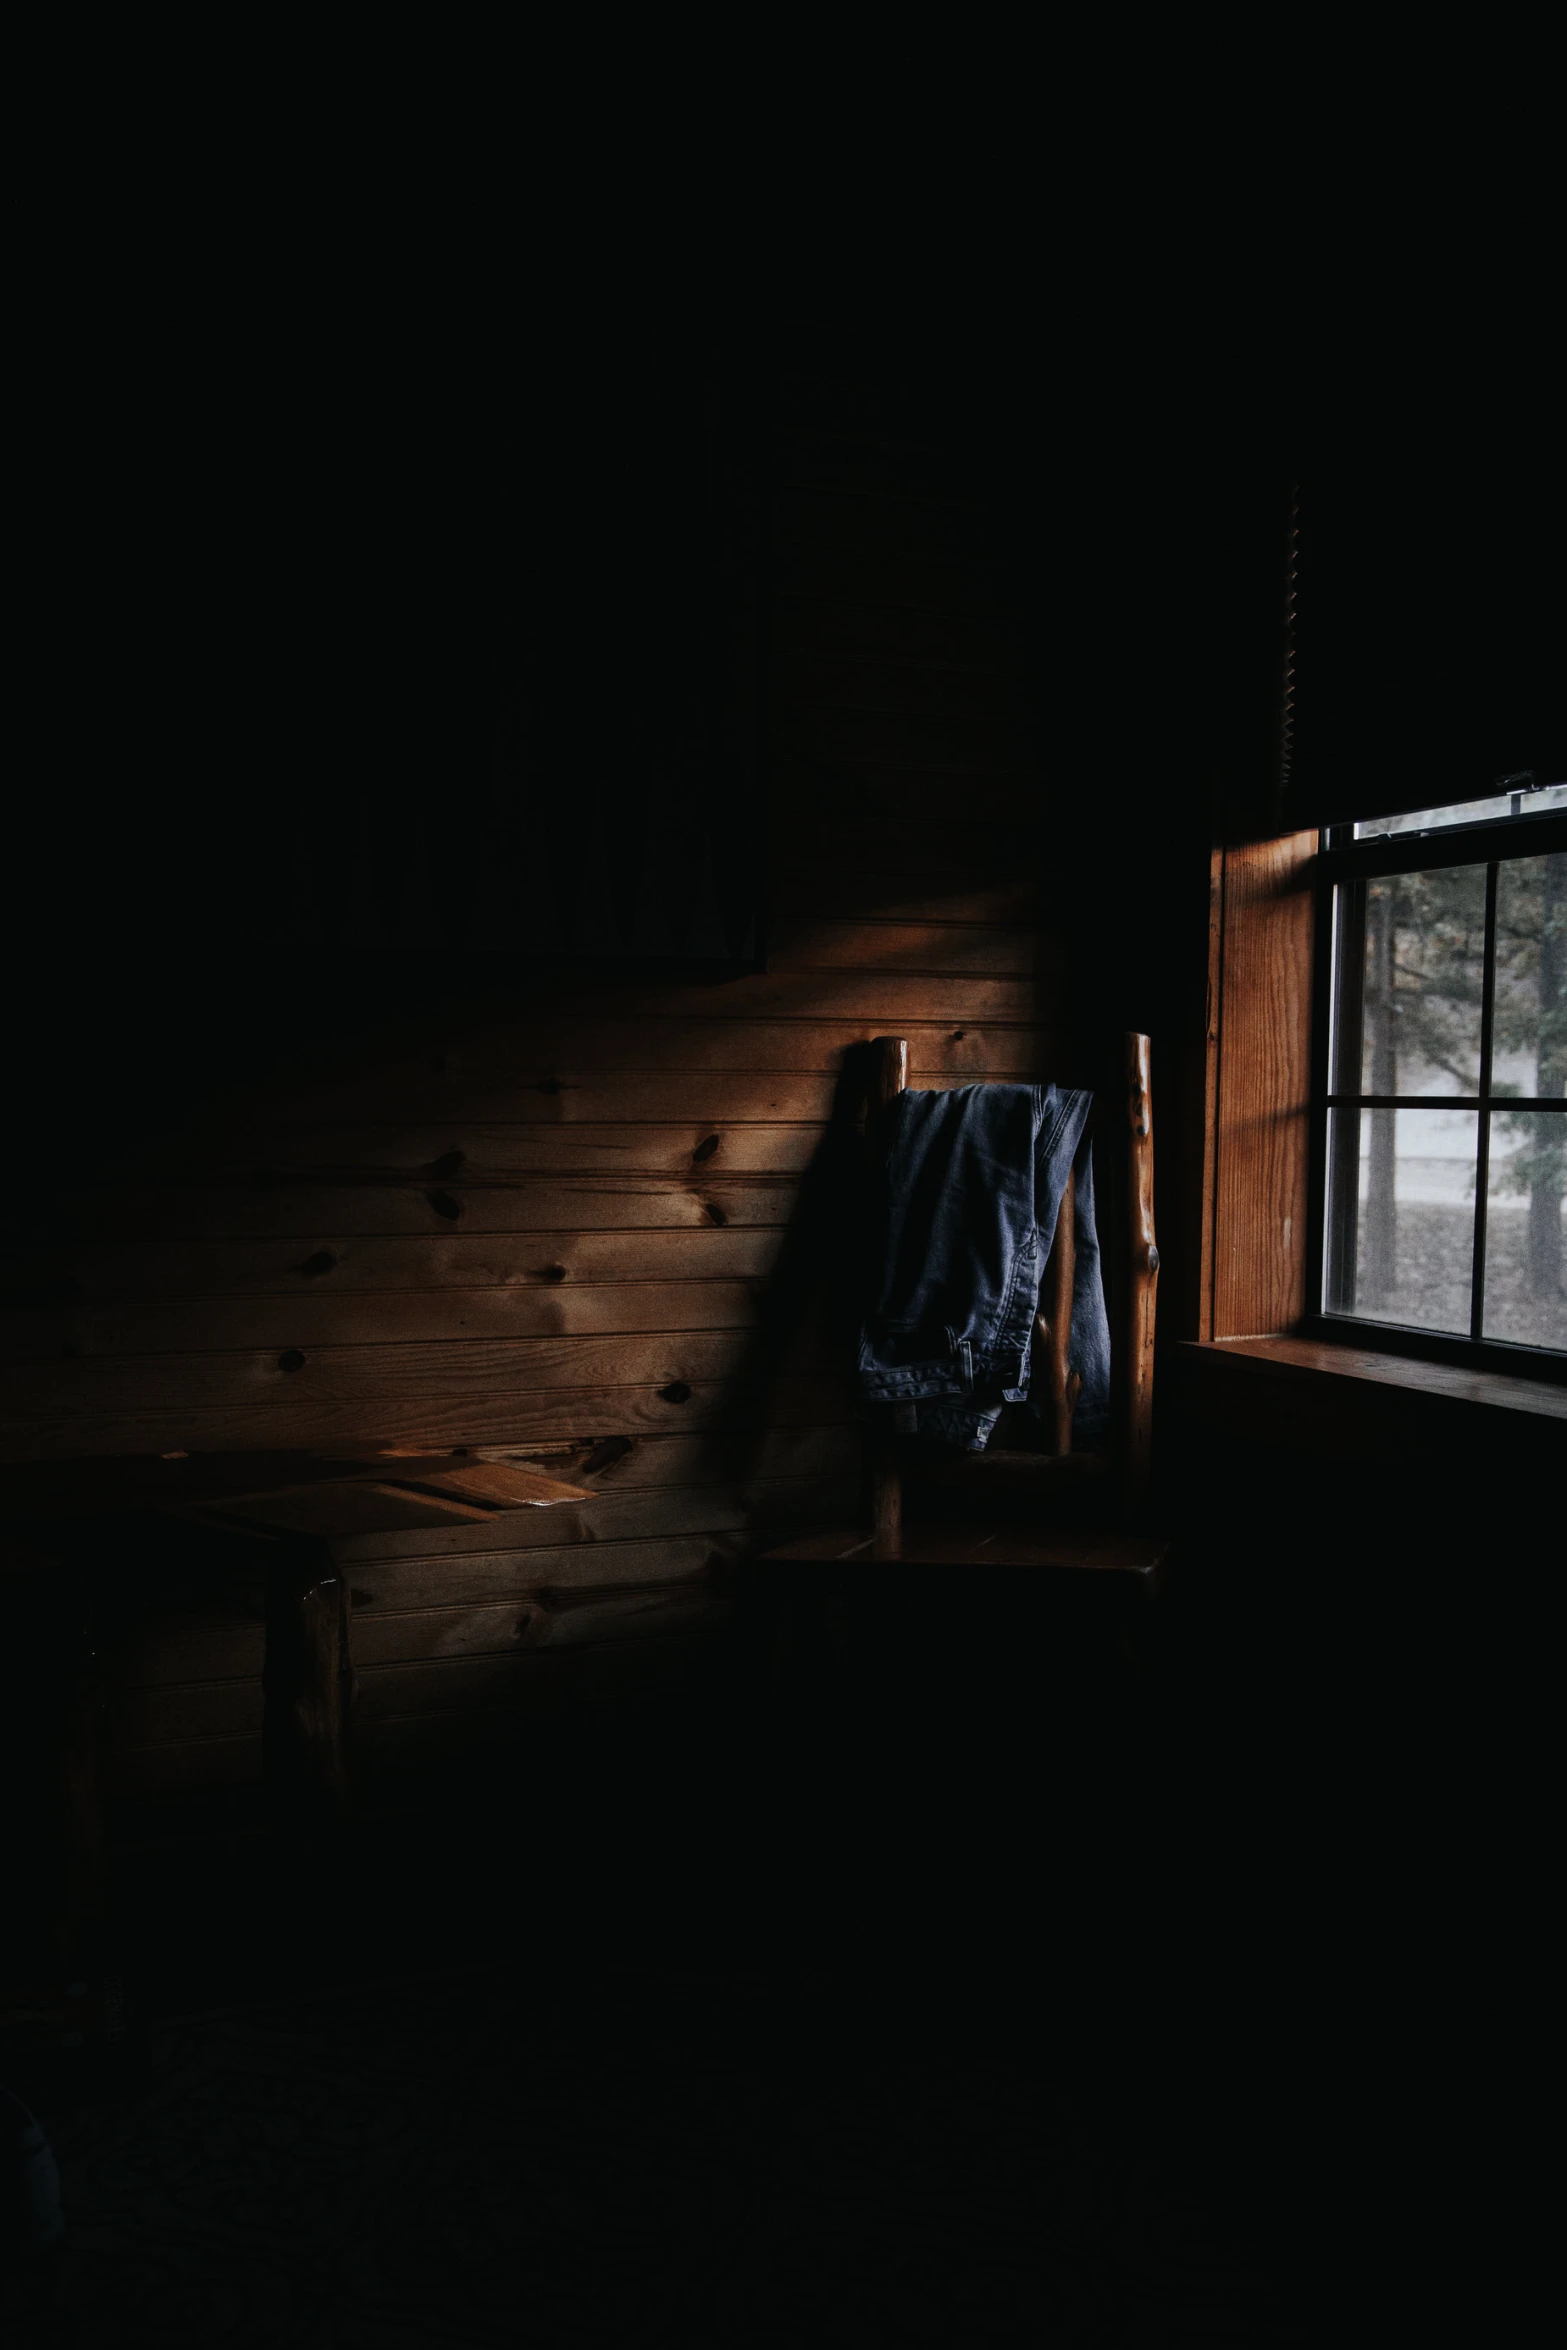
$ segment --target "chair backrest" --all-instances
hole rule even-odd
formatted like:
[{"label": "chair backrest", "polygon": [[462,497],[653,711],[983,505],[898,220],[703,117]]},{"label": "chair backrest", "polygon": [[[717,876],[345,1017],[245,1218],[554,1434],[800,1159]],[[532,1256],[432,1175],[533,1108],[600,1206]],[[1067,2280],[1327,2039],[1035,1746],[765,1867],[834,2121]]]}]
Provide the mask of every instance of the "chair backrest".
[{"label": "chair backrest", "polygon": [[[1108,1235],[1116,1270],[1112,1348],[1113,1459],[1124,1503],[1134,1507],[1146,1490],[1150,1464],[1158,1258],[1155,1236],[1149,1037],[1129,1031],[1123,1039],[1124,1100],[1121,1125],[1125,1180],[1109,1205],[1122,1220],[1122,1231]],[[1041,1286],[1035,1338],[1036,1378],[1043,1378],[1046,1455],[974,1455],[955,1465],[970,1480],[975,1473],[1036,1476],[1056,1469],[1071,1456],[1071,1428],[1080,1382],[1069,1369],[1068,1345],[1075,1258],[1075,1185],[1069,1179]],[[902,1481],[893,1440],[883,1439],[872,1457],[872,1513],[878,1548],[895,1553],[902,1521]],[[885,1108],[907,1084],[908,1045],[901,1037],[875,1039],[868,1110]]]}]

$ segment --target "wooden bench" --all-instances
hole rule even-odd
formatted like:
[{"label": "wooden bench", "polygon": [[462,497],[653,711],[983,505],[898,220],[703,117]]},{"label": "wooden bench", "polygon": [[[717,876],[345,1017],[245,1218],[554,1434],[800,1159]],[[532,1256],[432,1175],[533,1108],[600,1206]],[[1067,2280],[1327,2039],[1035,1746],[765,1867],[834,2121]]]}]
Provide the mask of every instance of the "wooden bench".
[{"label": "wooden bench", "polygon": [[196,1525],[225,1542],[255,1544],[266,1588],[262,1764],[275,1823],[308,1834],[343,1824],[352,1798],[354,1677],[349,1582],[338,1566],[333,1545],[347,1537],[484,1522],[503,1512],[589,1501],[589,1490],[468,1447],[420,1455],[367,1442],[322,1453],[188,1454],[13,1464],[0,1473],[1,1564],[66,1578],[77,1651],[69,1673],[61,1755],[69,1926],[85,1972],[102,1920],[105,1881],[104,1782],[110,1766],[104,1733],[107,1661],[98,1599],[111,1568],[83,1556],[139,1516]]}]

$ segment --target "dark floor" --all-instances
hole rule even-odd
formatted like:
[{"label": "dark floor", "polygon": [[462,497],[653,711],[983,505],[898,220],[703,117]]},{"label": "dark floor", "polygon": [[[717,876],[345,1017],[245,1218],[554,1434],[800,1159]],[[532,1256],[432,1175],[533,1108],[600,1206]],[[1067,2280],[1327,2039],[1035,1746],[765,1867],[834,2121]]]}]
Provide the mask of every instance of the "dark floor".
[{"label": "dark floor", "polygon": [[[1112,1639],[1087,1678],[1076,1650],[1056,1675],[964,1666],[926,1640],[857,1660],[851,1624],[844,1653],[855,1701],[710,1709],[684,1724],[626,1721],[573,1752],[541,1752],[478,1792],[461,1778],[363,1818],[352,1844],[309,1857],[268,1837],[141,1847],[121,1874],[118,1927],[131,2026],[111,2064],[54,2057],[23,2081],[59,2155],[71,2238],[46,2308],[36,2279],[10,2306],[39,2344],[383,2345],[1049,2343],[1106,2345],[1331,2344],[1378,2338],[1359,2138],[1372,2106],[1346,2107],[1311,1919],[1312,1869],[1280,1770],[1262,1807],[1237,1798],[1232,1708],[1206,1768],[1198,1682],[1158,1697],[1158,1663],[1123,1672]],[[1174,1705],[1186,1708],[1181,1771],[1168,1767]]]},{"label": "dark floor", "polygon": [[1134,2345],[1310,2342],[1294,2260],[1242,2172],[1143,2108],[1113,2062],[1082,2044],[1059,2050],[931,1991],[912,2002],[833,1973],[628,1971],[552,1990],[514,1963],[166,2024],[150,2035],[139,2094],[51,2124],[72,2221],[68,2296],[52,2339],[133,2344],[854,2343],[1052,2341]]}]

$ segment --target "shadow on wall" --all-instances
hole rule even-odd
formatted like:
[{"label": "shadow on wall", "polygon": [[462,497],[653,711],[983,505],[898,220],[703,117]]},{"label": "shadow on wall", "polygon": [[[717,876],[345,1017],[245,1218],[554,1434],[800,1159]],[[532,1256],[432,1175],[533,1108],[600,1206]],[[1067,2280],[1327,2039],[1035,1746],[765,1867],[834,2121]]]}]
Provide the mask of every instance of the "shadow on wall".
[{"label": "shadow on wall", "polygon": [[733,1381],[729,1414],[732,1474],[740,1481],[758,1474],[772,1392],[815,1315],[828,1358],[821,1366],[824,1381],[847,1375],[854,1358],[864,1298],[871,1235],[868,1188],[869,1159],[862,1121],[875,1070],[875,1047],[868,1042],[848,1046],[842,1056],[825,1135],[802,1175],[795,1210],[786,1229],[777,1262],[762,1294],[755,1334]]}]

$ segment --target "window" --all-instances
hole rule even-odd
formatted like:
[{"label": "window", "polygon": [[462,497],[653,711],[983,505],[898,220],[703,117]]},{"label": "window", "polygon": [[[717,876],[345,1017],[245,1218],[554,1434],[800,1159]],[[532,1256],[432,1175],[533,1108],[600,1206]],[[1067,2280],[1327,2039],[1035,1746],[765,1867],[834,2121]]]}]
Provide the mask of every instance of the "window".
[{"label": "window", "polygon": [[1567,787],[1505,777],[1491,798],[1331,828],[1319,859],[1328,1003],[1317,1090],[1316,1164],[1319,1297],[1325,1326],[1384,1345],[1394,1336],[1422,1352],[1505,1353],[1519,1368],[1546,1367],[1538,1350],[1567,1356]]}]

